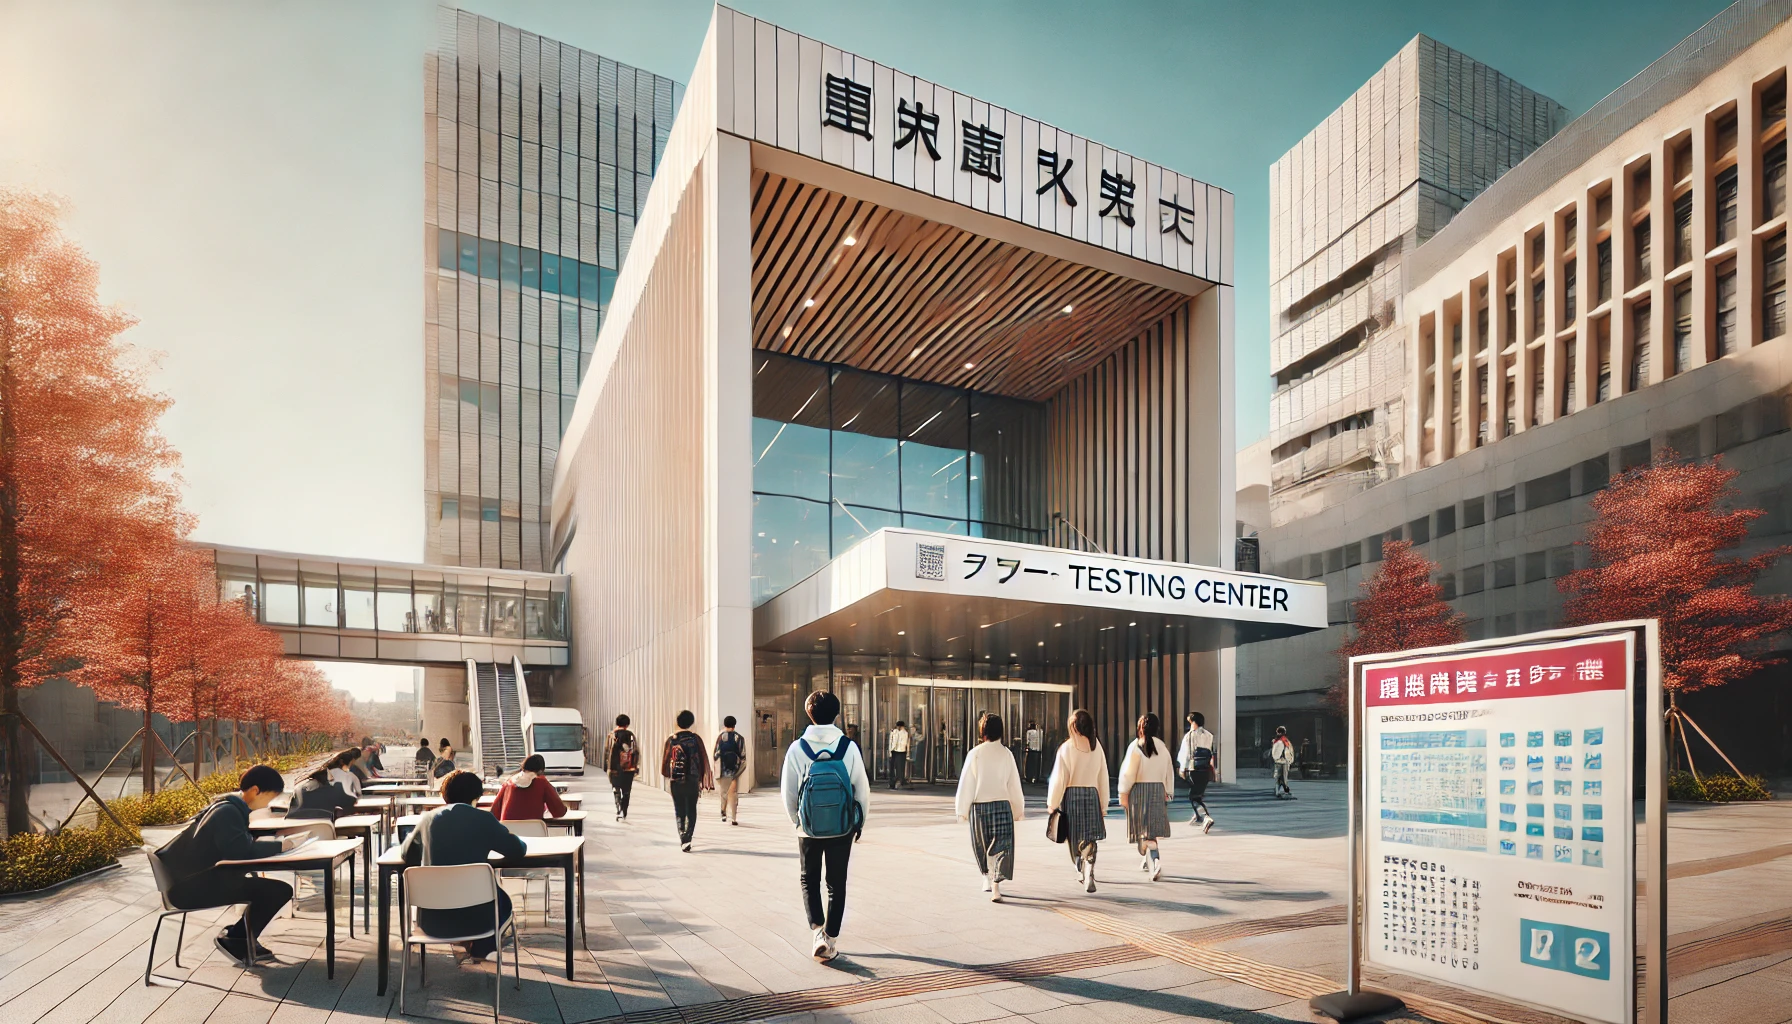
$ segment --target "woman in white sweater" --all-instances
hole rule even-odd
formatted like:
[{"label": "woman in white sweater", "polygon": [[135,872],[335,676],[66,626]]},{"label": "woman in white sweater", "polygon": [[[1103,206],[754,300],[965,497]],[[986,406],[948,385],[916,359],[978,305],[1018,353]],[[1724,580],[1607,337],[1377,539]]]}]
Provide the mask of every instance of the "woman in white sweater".
[{"label": "woman in white sweater", "polygon": [[1085,709],[1075,709],[1068,722],[1070,736],[1058,749],[1050,778],[1047,811],[1062,810],[1065,818],[1068,850],[1087,892],[1096,892],[1094,870],[1098,841],[1106,838],[1105,815],[1110,776],[1104,750],[1098,740],[1092,714]]},{"label": "woman in white sweater", "polygon": [[985,713],[978,722],[979,743],[966,758],[960,773],[955,805],[957,820],[969,821],[974,854],[980,871],[984,878],[983,888],[995,903],[1001,900],[1000,883],[1013,878],[1014,822],[1024,816],[1024,795],[1013,755],[1003,743],[1004,725],[1000,716]]},{"label": "woman in white sweater", "polygon": [[1127,746],[1119,777],[1118,796],[1127,818],[1129,840],[1136,845],[1142,857],[1142,868],[1150,871],[1152,881],[1159,880],[1162,870],[1158,840],[1169,837],[1168,802],[1174,790],[1175,762],[1167,745],[1161,738],[1161,722],[1156,714],[1148,712],[1137,720],[1136,739]]}]

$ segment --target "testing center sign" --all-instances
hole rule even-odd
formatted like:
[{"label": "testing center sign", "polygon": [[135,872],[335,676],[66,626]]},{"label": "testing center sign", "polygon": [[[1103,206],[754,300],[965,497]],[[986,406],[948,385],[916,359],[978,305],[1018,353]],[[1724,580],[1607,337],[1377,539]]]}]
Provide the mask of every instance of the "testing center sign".
[{"label": "testing center sign", "polygon": [[1623,1024],[1633,1018],[1634,870],[1631,751],[1634,633],[1609,634],[1481,647],[1364,665],[1360,699],[1364,898],[1360,940],[1364,959],[1382,967],[1597,1021]]}]

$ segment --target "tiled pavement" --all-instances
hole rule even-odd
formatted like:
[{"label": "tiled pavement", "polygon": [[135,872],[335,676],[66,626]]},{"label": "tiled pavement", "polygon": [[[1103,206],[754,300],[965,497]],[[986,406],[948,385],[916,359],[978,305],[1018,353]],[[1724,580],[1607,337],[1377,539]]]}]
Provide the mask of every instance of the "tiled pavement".
[{"label": "tiled pavement", "polygon": [[[820,1024],[849,1020],[897,1024],[1031,1020],[1049,1024],[1146,1022],[1175,1017],[1256,1024],[1309,1019],[1302,986],[1342,977],[1342,787],[1325,781],[1300,784],[1298,802],[1273,801],[1264,778],[1212,791],[1221,826],[1206,837],[1183,824],[1165,845],[1166,877],[1151,884],[1122,840],[1103,844],[1097,894],[1082,893],[1063,851],[1044,840],[1042,813],[1020,823],[1019,872],[1003,905],[991,905],[978,890],[965,828],[951,821],[948,791],[878,792],[864,840],[855,849],[842,957],[826,966],[809,959],[796,884],[795,845],[772,792],[745,797],[742,827],[722,826],[707,799],[693,855],[677,852],[667,798],[639,789],[631,821],[617,825],[602,815],[608,790],[596,775],[581,783],[595,816],[588,837],[589,944],[570,983],[561,968],[558,885],[551,929],[541,927],[539,882],[528,905],[522,990],[504,984],[505,1018],[541,1021],[725,1022],[770,1019]],[[310,905],[271,927],[268,941],[286,963],[247,974],[230,966],[209,945],[217,914],[195,914],[179,970],[165,954],[157,973],[188,980],[184,986],[144,988],[142,975],[155,898],[141,857],[127,857],[125,868],[47,899],[0,905],[0,1021],[344,1022],[398,1018],[396,995],[376,996],[371,941],[348,937],[340,919],[336,978],[323,976],[320,911]],[[1675,969],[1673,1021],[1779,1024],[1792,1018],[1792,854],[1787,843],[1788,804],[1676,811],[1671,842],[1674,945],[1694,974]],[[490,1019],[491,969],[456,969],[438,953],[424,989],[412,978],[411,1013],[466,1020]],[[158,949],[173,948],[169,927]]]}]

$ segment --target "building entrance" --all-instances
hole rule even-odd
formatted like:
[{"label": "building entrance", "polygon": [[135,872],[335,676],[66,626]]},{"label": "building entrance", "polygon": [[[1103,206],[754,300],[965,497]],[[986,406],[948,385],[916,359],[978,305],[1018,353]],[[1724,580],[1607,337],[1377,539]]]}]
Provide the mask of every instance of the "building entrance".
[{"label": "building entrance", "polygon": [[[842,704],[840,726],[859,744],[874,782],[885,785],[891,783],[893,734],[899,722],[907,734],[908,757],[903,780],[911,784],[956,783],[968,752],[977,742],[977,723],[985,712],[1002,716],[1005,726],[1004,742],[1014,756],[1025,780],[1045,779],[1057,746],[1065,739],[1072,686],[1012,680],[973,680],[836,673],[830,684]],[[755,688],[754,785],[777,785],[786,750],[808,724],[802,706],[810,691],[830,689],[828,671],[820,666],[806,681],[760,679]],[[1038,731],[1036,756],[1029,758],[1026,740],[1029,723]]]}]

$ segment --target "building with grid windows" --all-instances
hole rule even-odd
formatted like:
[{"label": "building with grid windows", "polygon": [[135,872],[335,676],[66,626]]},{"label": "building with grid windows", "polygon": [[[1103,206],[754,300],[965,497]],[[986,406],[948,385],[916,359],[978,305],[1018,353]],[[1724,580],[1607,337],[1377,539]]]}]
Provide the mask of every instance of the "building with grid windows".
[{"label": "building with grid windows", "polygon": [[549,494],[562,435],[683,91],[674,81],[469,13],[445,7],[438,9],[439,48],[425,58],[425,500],[427,563],[538,571],[550,567]]},{"label": "building with grid windows", "polygon": [[[1272,524],[1260,538],[1269,570],[1328,584],[1330,629],[1240,650],[1239,715],[1246,745],[1278,723],[1331,745],[1343,729],[1320,700],[1340,669],[1333,653],[1345,637],[1360,582],[1374,572],[1386,540],[1405,539],[1437,564],[1445,595],[1464,617],[1470,639],[1517,634],[1555,626],[1563,598],[1556,580],[1585,562],[1580,548],[1592,498],[1614,476],[1672,452],[1685,459],[1720,455],[1736,470],[1740,501],[1767,510],[1751,530],[1754,547],[1785,544],[1792,529],[1792,351],[1786,347],[1786,75],[1792,40],[1792,2],[1753,0],[1727,9],[1503,175],[1406,257],[1397,300],[1405,326],[1397,477]],[[1752,721],[1770,720],[1775,736],[1726,745],[1780,757],[1791,748],[1781,676],[1724,688],[1724,700],[1752,701]],[[1792,584],[1792,566],[1764,578],[1762,589],[1784,594]],[[1777,761],[1750,770],[1784,771]]]},{"label": "building with grid windows", "polygon": [[1270,451],[1271,503],[1277,521],[1288,521],[1397,475],[1407,440],[1404,397],[1407,333],[1401,300],[1405,261],[1473,198],[1562,127],[1567,115],[1561,105],[1451,48],[1420,34],[1271,168],[1271,364]]}]

